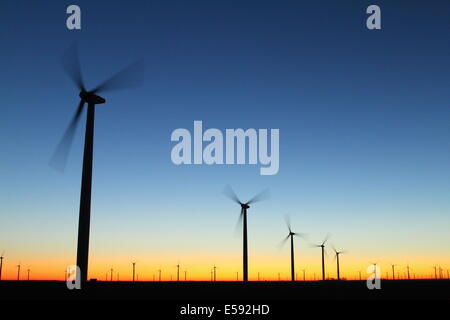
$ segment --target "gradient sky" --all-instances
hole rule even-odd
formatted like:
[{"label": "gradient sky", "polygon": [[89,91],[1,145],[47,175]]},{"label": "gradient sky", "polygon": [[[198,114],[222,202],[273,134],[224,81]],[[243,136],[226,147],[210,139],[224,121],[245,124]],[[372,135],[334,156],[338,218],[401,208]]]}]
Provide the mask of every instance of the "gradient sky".
[{"label": "gradient sky", "polygon": [[[4,271],[5,278],[14,278],[19,261],[24,270],[31,267],[33,278],[62,279],[65,267],[75,262],[84,129],[84,120],[78,130],[65,172],[61,174],[47,164],[78,103],[78,92],[64,73],[60,62],[63,52],[77,40],[86,86],[91,88],[135,59],[144,58],[147,72],[142,88],[105,94],[107,103],[96,108],[90,256],[90,276],[102,278],[111,266],[126,280],[131,274],[130,259],[137,259],[140,278],[149,280],[161,266],[165,280],[175,273],[178,260],[191,279],[208,279],[211,266],[216,263],[221,279],[234,279],[237,270],[241,274],[241,239],[232,235],[240,209],[221,194],[225,184],[230,184],[244,201],[268,186],[273,196],[268,201],[255,204],[249,211],[249,266],[251,279],[260,271],[263,277],[289,276],[289,248],[280,251],[275,247],[287,233],[282,216],[289,213],[295,231],[308,233],[310,242],[319,242],[330,232],[330,243],[349,252],[341,261],[343,275],[352,276],[377,260],[387,272],[389,264],[412,265],[414,272],[430,276],[434,264],[450,269],[450,188],[449,27],[450,6],[448,1],[193,1],[0,1],[0,94],[1,98],[0,137],[0,251],[5,250]],[[259,176],[259,166],[175,166],[170,160],[171,132],[178,127],[192,129],[194,120],[202,120],[204,128],[280,128],[280,172],[274,176]],[[299,270],[306,268],[309,276],[320,269],[320,252],[299,239],[296,252]],[[67,5],[77,3],[82,9],[82,31],[68,31],[65,24]],[[382,11],[382,31],[367,31],[365,10],[369,4],[378,4]],[[326,265],[332,277],[335,271],[331,253]]]}]

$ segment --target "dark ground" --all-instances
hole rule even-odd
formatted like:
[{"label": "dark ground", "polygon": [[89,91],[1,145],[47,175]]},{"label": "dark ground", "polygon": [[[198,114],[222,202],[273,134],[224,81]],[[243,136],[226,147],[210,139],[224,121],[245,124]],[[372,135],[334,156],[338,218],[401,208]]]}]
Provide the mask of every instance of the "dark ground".
[{"label": "dark ground", "polygon": [[71,300],[75,299],[92,300],[116,299],[125,300],[136,299],[140,300],[183,301],[242,301],[313,300],[443,300],[450,301],[450,280],[381,280],[381,290],[368,290],[365,281],[326,281],[304,282],[250,282],[246,284],[235,282],[113,282],[91,282],[81,290],[68,290],[64,281],[0,281],[0,299],[5,300]]}]

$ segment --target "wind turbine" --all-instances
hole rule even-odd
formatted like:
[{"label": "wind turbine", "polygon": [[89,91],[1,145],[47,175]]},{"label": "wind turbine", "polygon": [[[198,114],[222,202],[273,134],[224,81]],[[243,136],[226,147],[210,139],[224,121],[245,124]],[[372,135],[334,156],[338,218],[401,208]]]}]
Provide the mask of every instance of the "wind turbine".
[{"label": "wind turbine", "polygon": [[395,264],[391,264],[392,272],[392,279],[395,280],[395,266],[398,266]]},{"label": "wind turbine", "polygon": [[286,225],[288,229],[288,234],[282,241],[279,246],[280,248],[285,244],[288,239],[290,239],[291,251],[291,281],[295,281],[295,266],[294,245],[294,236],[296,236],[304,238],[305,236],[304,234],[298,233],[293,232],[292,230],[289,216],[286,216],[285,219]]},{"label": "wind turbine", "polygon": [[136,261],[132,261],[132,281],[135,282],[135,269]]},{"label": "wind turbine", "polygon": [[248,282],[248,255],[247,234],[247,211],[250,207],[249,205],[253,203],[267,199],[270,197],[269,193],[267,189],[258,194],[245,203],[241,202],[229,185],[224,190],[224,194],[230,198],[231,200],[235,202],[241,206],[241,210],[237,226],[243,221],[243,282]]},{"label": "wind turbine", "polygon": [[[377,274],[378,276],[377,267],[377,262],[372,262],[374,263],[370,263],[374,266],[374,271],[375,279],[378,279]],[[379,274],[380,278],[381,276],[381,271]]]},{"label": "wind turbine", "polygon": [[2,279],[2,271],[3,263],[4,255],[4,251],[3,251],[0,257],[0,282]]},{"label": "wind turbine", "polygon": [[324,259],[325,251],[325,244],[328,240],[330,236],[328,233],[321,244],[312,245],[315,247],[320,247],[322,255],[321,254],[322,262],[322,280],[325,280],[325,263]]},{"label": "wind turbine", "polygon": [[337,277],[339,281],[340,279],[340,259],[339,261],[340,254],[347,252],[345,251],[337,251],[335,247],[333,245],[332,247],[335,253],[335,258],[337,262]]},{"label": "wind turbine", "polygon": [[407,270],[407,274],[408,280],[412,279],[410,277],[410,267],[408,263],[406,268]]},{"label": "wind turbine", "polygon": [[90,91],[86,90],[83,80],[76,46],[74,45],[67,51],[62,60],[65,71],[80,91],[79,96],[81,99],[77,108],[61,140],[58,145],[50,162],[53,166],[64,169],[70,148],[85,104],[88,104],[87,112],[85,138],[82,175],[80,201],[77,252],[77,265],[80,271],[80,277],[81,283],[87,282],[88,268],[89,236],[90,228],[91,198],[93,155],[94,129],[94,120],[96,105],[103,104],[107,101],[97,94],[106,91],[136,87],[141,83],[143,72],[143,63],[134,63],[112,76]]},{"label": "wind turbine", "polygon": [[18,270],[17,275],[17,281],[21,280],[20,279],[20,274],[21,264],[19,261],[19,264],[17,266]]}]

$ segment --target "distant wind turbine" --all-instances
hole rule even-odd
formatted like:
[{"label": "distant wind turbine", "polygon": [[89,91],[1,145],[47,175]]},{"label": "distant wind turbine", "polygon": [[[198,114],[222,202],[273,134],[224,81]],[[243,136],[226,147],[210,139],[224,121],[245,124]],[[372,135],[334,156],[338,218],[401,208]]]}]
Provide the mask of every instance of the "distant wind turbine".
[{"label": "distant wind turbine", "polygon": [[241,209],[237,227],[243,220],[243,282],[248,282],[248,255],[247,232],[247,211],[250,207],[249,205],[253,203],[267,199],[270,197],[269,193],[267,189],[253,197],[249,201],[245,203],[241,202],[235,193],[229,185],[224,190],[224,194],[228,197],[233,201],[240,205]]},{"label": "distant wind turbine", "polygon": [[0,257],[0,282],[2,279],[2,273],[3,263],[4,255],[4,251],[3,251]]},{"label": "distant wind turbine", "polygon": [[395,264],[391,264],[392,272],[392,279],[395,280],[395,266],[398,266]]},{"label": "distant wind turbine", "polygon": [[312,245],[315,247],[320,247],[321,249],[322,268],[322,280],[325,280],[325,262],[324,257],[326,253],[325,250],[325,245],[328,240],[330,236],[328,233],[321,244]]},{"label": "distant wind turbine", "polygon": [[288,234],[282,241],[279,245],[279,249],[280,248],[285,244],[288,239],[290,239],[291,262],[291,281],[295,281],[295,264],[294,243],[294,236],[305,238],[305,235],[301,233],[297,233],[292,231],[291,224],[289,216],[285,216],[285,219],[286,225],[288,229]]},{"label": "distant wind turbine", "polygon": [[134,261],[132,261],[132,282],[135,282],[135,270],[136,262]]},{"label": "distant wind turbine", "polygon": [[337,265],[337,279],[340,280],[340,262],[339,257],[340,259],[340,254],[345,253],[345,251],[340,251],[336,250],[336,249],[333,245],[332,247],[335,253],[335,257],[334,258],[336,259]]},{"label": "distant wind turbine", "polygon": [[17,266],[18,271],[17,274],[17,281],[21,280],[20,279],[20,273],[21,265],[19,261],[19,264]]}]

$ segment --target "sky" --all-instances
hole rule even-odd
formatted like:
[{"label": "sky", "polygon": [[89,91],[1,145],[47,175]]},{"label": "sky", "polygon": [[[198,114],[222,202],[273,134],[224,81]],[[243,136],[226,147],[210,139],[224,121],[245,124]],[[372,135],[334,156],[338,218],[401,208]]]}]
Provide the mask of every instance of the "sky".
[{"label": "sky", "polygon": [[[448,19],[450,12],[448,1],[229,1],[115,1],[41,1],[3,0],[0,4],[0,108],[0,251],[5,251],[3,278],[15,280],[18,264],[31,271],[32,279],[63,279],[66,266],[75,264],[85,115],[77,131],[65,171],[61,173],[48,165],[52,154],[79,102],[78,92],[61,67],[61,56],[73,42],[78,44],[84,79],[89,89],[136,59],[145,60],[145,80],[140,88],[105,93],[106,103],[96,108],[89,277],[103,279],[112,267],[122,280],[131,278],[131,260],[136,260],[139,279],[150,280],[161,267],[165,281],[175,276],[178,262],[191,280],[209,280],[211,267],[216,264],[219,279],[230,280],[242,274],[242,239],[233,232],[241,209],[221,193],[229,183],[244,202],[267,187],[272,197],[249,208],[249,279],[256,279],[258,271],[265,280],[289,276],[289,247],[278,250],[277,245],[288,233],[283,217],[289,214],[294,230],[308,234],[308,240],[296,239],[296,260],[298,271],[305,269],[309,278],[320,271],[320,249],[310,247],[331,233],[328,244],[347,251],[341,258],[341,271],[348,279],[377,261],[385,274],[394,263],[403,274],[408,263],[417,276],[432,276],[434,264],[450,269],[450,197],[449,100]],[[259,165],[173,165],[170,155],[175,143],[170,140],[172,131],[180,127],[193,131],[194,120],[202,120],[204,128],[280,129],[279,173],[262,177]],[[82,30],[66,29],[66,7],[72,4],[81,6]],[[366,29],[366,7],[372,4],[380,5],[382,30]],[[335,277],[335,264],[330,246],[326,272]]]}]

